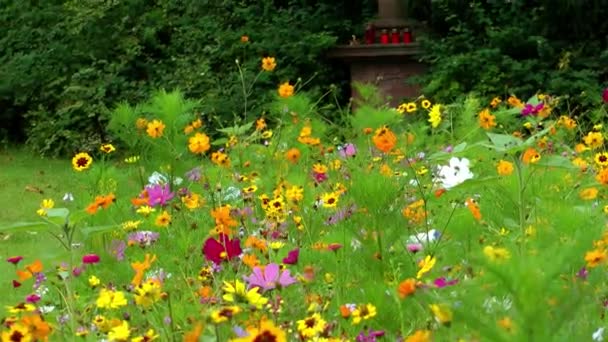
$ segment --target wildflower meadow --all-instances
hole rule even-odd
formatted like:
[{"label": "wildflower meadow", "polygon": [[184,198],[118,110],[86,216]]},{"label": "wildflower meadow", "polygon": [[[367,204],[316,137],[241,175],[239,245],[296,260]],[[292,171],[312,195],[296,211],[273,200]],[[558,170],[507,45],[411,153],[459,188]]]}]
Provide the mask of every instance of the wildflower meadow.
[{"label": "wildflower meadow", "polygon": [[[1,341],[368,341],[602,341],[608,298],[606,281],[608,193],[608,153],[605,148],[608,89],[597,95],[599,104],[582,119],[558,108],[567,98],[541,92],[530,98],[498,97],[487,103],[473,96],[455,103],[439,103],[423,96],[392,109],[365,96],[353,110],[337,109],[330,121],[319,114],[318,99],[306,91],[306,81],[281,79],[273,73],[280,67],[271,55],[260,60],[259,74],[277,83],[263,117],[226,123],[219,129],[209,128],[214,115],[199,111],[199,103],[177,91],[157,91],[142,103],[121,103],[113,110],[108,127],[112,137],[94,150],[81,150],[64,163],[71,172],[62,185],[63,197],[46,197],[21,220],[0,227],[10,238],[35,233],[57,249],[50,257],[45,248],[15,249],[1,261],[9,266],[2,278]],[[244,95],[256,86],[254,79],[241,78]],[[374,92],[363,85],[361,94]]]}]

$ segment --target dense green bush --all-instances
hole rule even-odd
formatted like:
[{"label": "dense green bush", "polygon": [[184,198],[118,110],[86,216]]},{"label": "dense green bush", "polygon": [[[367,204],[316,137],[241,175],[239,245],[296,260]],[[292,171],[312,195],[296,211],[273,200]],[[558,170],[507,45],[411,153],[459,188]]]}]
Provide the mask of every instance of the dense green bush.
[{"label": "dense green bush", "polygon": [[602,83],[608,80],[608,21],[608,0],[584,1],[565,0],[555,1],[542,0],[528,1],[519,0],[503,1],[469,1],[467,6],[462,6],[462,2],[450,0],[436,0],[429,3],[432,8],[430,19],[433,34],[425,41],[426,53],[423,59],[431,65],[431,71],[425,78],[426,83],[425,94],[447,101],[471,92],[487,97],[506,96],[513,93],[525,98],[539,91],[570,95],[569,105],[585,109],[599,103]]},{"label": "dense green bush", "polygon": [[[243,116],[243,89],[239,86],[241,77],[250,82],[258,72],[261,56],[276,56],[278,65],[274,73],[262,76],[257,80],[256,93],[248,101],[248,115],[261,115],[267,97],[273,95],[278,84],[287,81],[296,82],[292,75],[316,75],[306,88],[312,90],[321,85],[344,81],[346,77],[323,58],[324,52],[336,42],[362,30],[362,24],[373,11],[374,0],[326,2],[287,0],[266,1],[208,0],[114,0],[110,1],[78,0],[20,1],[0,0],[0,24],[6,29],[0,37],[0,119],[3,123],[0,130],[0,141],[9,135],[14,139],[26,139],[30,146],[43,153],[59,154],[73,151],[75,147],[95,146],[101,141],[110,139],[104,129],[110,111],[118,101],[139,102],[159,88],[181,89],[187,97],[201,99],[201,110],[219,119]],[[249,42],[241,42],[241,36],[249,36]],[[242,75],[235,62],[237,58],[243,70]]]}]

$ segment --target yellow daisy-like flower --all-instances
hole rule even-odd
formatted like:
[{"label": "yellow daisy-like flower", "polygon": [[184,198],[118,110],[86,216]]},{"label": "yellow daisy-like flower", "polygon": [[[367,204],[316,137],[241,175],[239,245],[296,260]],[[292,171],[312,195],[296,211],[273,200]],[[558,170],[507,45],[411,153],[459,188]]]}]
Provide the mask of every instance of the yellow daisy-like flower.
[{"label": "yellow daisy-like flower", "polygon": [[415,102],[409,102],[411,103],[407,103],[405,107],[406,112],[409,113],[415,112],[417,110],[417,106]]},{"label": "yellow daisy-like flower", "polygon": [[323,207],[328,208],[335,208],[337,205],[339,198],[338,194],[334,192],[329,192],[331,193],[327,193],[323,194],[321,198]]},{"label": "yellow daisy-like flower", "polygon": [[357,307],[351,314],[351,316],[353,320],[352,324],[358,324],[363,320],[367,320],[372,318],[376,316],[377,315],[377,311],[375,306],[371,304],[364,304],[357,306]]},{"label": "yellow daisy-like flower", "polygon": [[269,72],[274,70],[276,66],[276,62],[274,57],[266,57],[262,59],[262,69]]},{"label": "yellow daisy-like flower", "polygon": [[96,301],[96,306],[99,308],[103,308],[116,309],[127,305],[127,300],[122,291],[114,291],[106,288],[102,288]]},{"label": "yellow daisy-like flower", "polygon": [[99,278],[93,275],[91,275],[88,280],[89,286],[94,287],[98,286],[101,282]]},{"label": "yellow daisy-like flower", "polygon": [[259,342],[263,341],[282,342],[287,342],[287,335],[285,331],[278,327],[274,325],[272,321],[267,320],[263,320],[257,324],[256,324],[247,328],[248,335],[246,337],[242,337],[230,340],[232,342]]},{"label": "yellow daisy-like flower", "polygon": [[588,147],[592,149],[596,149],[602,146],[604,142],[604,138],[602,134],[603,133],[591,131],[583,139],[584,142]]},{"label": "yellow daisy-like flower", "polygon": [[598,197],[597,196],[599,192],[599,191],[597,188],[593,187],[585,189],[584,189],[579,192],[579,197],[584,200],[593,200]]},{"label": "yellow daisy-like flower", "polygon": [[492,108],[496,108],[502,101],[500,97],[494,97],[491,101],[490,105]]},{"label": "yellow daisy-like flower", "polygon": [[111,144],[102,144],[100,147],[100,151],[105,152],[103,153],[109,154],[115,151],[115,147]]},{"label": "yellow daisy-like flower", "polygon": [[134,289],[134,296],[136,304],[145,308],[148,308],[161,299],[162,295],[161,287],[159,281],[148,281],[141,284]]},{"label": "yellow daisy-like flower", "polygon": [[607,251],[604,249],[596,249],[586,253],[585,258],[584,258],[587,264],[587,267],[592,268],[599,266],[599,265],[605,261],[608,256]]},{"label": "yellow daisy-like flower", "polygon": [[237,279],[235,283],[231,283],[224,281],[224,285],[222,288],[225,293],[222,297],[225,301],[233,303],[247,303],[259,309],[260,309],[268,302],[268,298],[263,297],[259,292],[259,288],[255,287],[247,291],[245,284]]},{"label": "yellow daisy-like flower", "polygon": [[40,205],[42,209],[51,209],[53,208],[55,204],[53,200],[51,199],[43,199]]},{"label": "yellow daisy-like flower", "polygon": [[504,160],[500,160],[497,166],[497,170],[498,174],[502,176],[506,176],[511,175],[514,170],[514,168],[513,163]]},{"label": "yellow daisy-like flower", "polygon": [[273,134],[272,130],[266,130],[261,133],[261,137],[264,139],[268,139],[272,137],[273,135]]},{"label": "yellow daisy-like flower", "polygon": [[503,248],[490,246],[486,246],[485,248],[484,246],[483,252],[486,256],[486,257],[492,261],[496,261],[499,262],[510,259],[510,253],[507,249]]},{"label": "yellow daisy-like flower", "polygon": [[126,221],[121,224],[122,229],[126,231],[131,231],[136,230],[143,221],[141,220],[128,220],[130,221]]},{"label": "yellow daisy-like flower", "polygon": [[89,168],[92,165],[93,159],[88,153],[84,152],[81,152],[77,154],[72,158],[72,165],[75,171],[82,171]]},{"label": "yellow daisy-like flower", "polygon": [[307,339],[313,338],[321,334],[325,329],[327,322],[323,319],[319,313],[314,313],[313,315],[305,318],[305,319],[297,321],[297,329],[301,336]]},{"label": "yellow daisy-like flower", "polygon": [[278,89],[278,93],[280,97],[285,98],[291,97],[294,93],[295,89],[293,85],[289,84],[289,82],[285,82],[280,85]]},{"label": "yellow daisy-like flower", "polygon": [[14,323],[10,325],[10,329],[2,332],[1,337],[1,341],[10,341],[29,342],[33,340],[29,328],[19,323]]},{"label": "yellow daisy-like flower", "polygon": [[441,324],[446,324],[444,325],[450,324],[453,318],[453,314],[451,310],[447,305],[441,304],[442,305],[436,304],[432,304],[431,303],[430,308],[434,315],[436,320]]},{"label": "yellow daisy-like flower", "polygon": [[421,106],[425,109],[429,109],[431,106],[432,105],[430,101],[426,99],[424,99],[423,101],[422,99]]},{"label": "yellow daisy-like flower", "polygon": [[405,103],[400,104],[396,109],[398,113],[399,112],[400,114],[404,114],[406,112],[407,104]]},{"label": "yellow daisy-like flower", "polygon": [[219,309],[213,311],[210,316],[212,321],[216,324],[222,323],[230,320],[236,315],[242,311],[242,309],[238,306],[229,306]]},{"label": "yellow daisy-like flower", "polygon": [[188,139],[188,147],[191,152],[195,154],[202,154],[210,149],[210,140],[207,135],[203,133],[197,132],[196,134]]},{"label": "yellow daisy-like flower", "polygon": [[438,127],[442,120],[441,115],[441,105],[437,104],[433,105],[429,113],[429,117],[428,122],[431,123],[432,128],[434,128]]},{"label": "yellow daisy-like flower", "polygon": [[196,209],[200,207],[202,201],[200,195],[199,195],[195,193],[191,193],[187,195],[182,197],[181,199],[184,206],[190,210],[192,210]]},{"label": "yellow daisy-like flower", "polygon": [[156,211],[156,209],[146,205],[139,207],[136,211],[136,213],[140,214],[146,217],[150,215],[151,213]]},{"label": "yellow daisy-like flower", "polygon": [[164,130],[166,126],[162,121],[156,119],[151,122],[148,122],[146,131],[148,135],[152,138],[158,138],[162,137]]},{"label": "yellow daisy-like flower", "polygon": [[131,340],[131,342],[146,342],[153,341],[159,338],[159,335],[155,333],[156,332],[152,329],[149,329],[145,334],[140,336],[134,337]]},{"label": "yellow daisy-like flower", "polygon": [[124,320],[120,323],[120,324],[113,327],[111,329],[108,334],[108,340],[111,341],[125,341],[129,338],[130,334],[130,329],[128,321]]},{"label": "yellow daisy-like flower", "polygon": [[167,227],[170,225],[171,221],[171,215],[165,210],[156,217],[155,224],[160,227]]},{"label": "yellow daisy-like flower", "polygon": [[608,166],[608,152],[602,152],[595,154],[594,159],[595,163],[599,166],[604,167]]},{"label": "yellow daisy-like flower", "polygon": [[429,272],[434,266],[436,262],[436,258],[429,255],[427,255],[424,259],[419,262],[418,265],[419,270],[418,270],[416,278],[419,279],[425,274]]}]

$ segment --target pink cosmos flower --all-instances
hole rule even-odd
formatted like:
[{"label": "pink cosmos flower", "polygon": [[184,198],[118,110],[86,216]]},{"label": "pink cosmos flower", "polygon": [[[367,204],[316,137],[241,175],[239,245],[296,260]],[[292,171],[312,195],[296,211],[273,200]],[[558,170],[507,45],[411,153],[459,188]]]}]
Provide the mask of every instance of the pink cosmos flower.
[{"label": "pink cosmos flower", "polygon": [[286,287],[292,284],[296,283],[296,279],[291,276],[289,270],[280,271],[279,264],[272,263],[265,266],[263,269],[259,267],[255,267],[252,274],[248,277],[243,278],[249,283],[249,287],[258,287],[265,291],[273,289]]},{"label": "pink cosmos flower", "polygon": [[215,263],[216,264],[221,264],[223,261],[232,259],[239,256],[242,252],[239,239],[230,239],[227,235],[223,234],[219,234],[218,240],[212,238],[208,238],[205,242],[203,246],[202,251],[206,259]]}]

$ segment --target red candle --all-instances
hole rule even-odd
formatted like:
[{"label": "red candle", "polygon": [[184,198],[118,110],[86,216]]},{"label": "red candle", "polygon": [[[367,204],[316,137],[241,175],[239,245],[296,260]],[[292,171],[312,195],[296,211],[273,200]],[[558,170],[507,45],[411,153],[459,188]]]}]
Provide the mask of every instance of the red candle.
[{"label": "red candle", "polygon": [[400,39],[398,31],[396,28],[394,28],[391,33],[391,43],[396,44],[398,44]]},{"label": "red candle", "polygon": [[408,28],[405,28],[403,32],[403,42],[406,44],[408,44],[412,42],[412,35]]},{"label": "red candle", "polygon": [[381,44],[388,44],[389,42],[389,35],[387,30],[385,29],[383,29],[381,33],[380,40]]},{"label": "red candle", "polygon": [[368,24],[368,25],[365,32],[365,42],[368,44],[374,44],[375,42],[375,29],[373,25],[372,24]]}]

